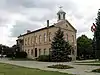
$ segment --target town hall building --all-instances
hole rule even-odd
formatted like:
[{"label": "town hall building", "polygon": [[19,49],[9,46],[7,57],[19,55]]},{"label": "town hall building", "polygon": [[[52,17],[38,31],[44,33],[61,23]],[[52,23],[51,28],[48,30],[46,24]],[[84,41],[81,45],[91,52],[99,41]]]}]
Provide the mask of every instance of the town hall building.
[{"label": "town hall building", "polygon": [[77,30],[70,24],[68,20],[66,20],[66,12],[65,12],[61,9],[60,9],[57,14],[57,23],[54,23],[54,25],[49,25],[49,20],[47,20],[47,26],[43,28],[33,31],[31,31],[27,30],[27,33],[23,34],[19,36],[18,35],[17,43],[19,46],[21,51],[23,51],[27,52],[29,58],[35,58],[41,55],[47,55],[52,51],[51,47],[51,43],[56,31],[59,29],[59,26],[64,33],[64,39],[69,42],[70,46],[71,44],[74,49],[74,54],[71,50],[71,55],[70,55],[72,58],[72,60],[75,60],[77,55],[77,47],[76,38],[76,34]]}]

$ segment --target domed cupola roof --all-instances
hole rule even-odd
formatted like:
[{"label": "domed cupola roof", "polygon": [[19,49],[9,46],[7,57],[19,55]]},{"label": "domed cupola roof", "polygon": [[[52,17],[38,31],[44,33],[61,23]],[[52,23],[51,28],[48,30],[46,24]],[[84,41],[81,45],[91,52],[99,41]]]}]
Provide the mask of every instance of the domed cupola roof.
[{"label": "domed cupola roof", "polygon": [[57,15],[61,13],[62,15],[62,13],[65,14],[66,14],[60,7],[60,9],[57,14]]}]

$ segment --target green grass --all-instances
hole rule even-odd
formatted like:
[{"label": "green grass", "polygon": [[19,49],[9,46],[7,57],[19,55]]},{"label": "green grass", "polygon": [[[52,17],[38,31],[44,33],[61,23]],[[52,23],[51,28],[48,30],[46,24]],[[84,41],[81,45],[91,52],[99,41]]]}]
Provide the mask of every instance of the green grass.
[{"label": "green grass", "polygon": [[88,61],[86,62],[74,62],[77,63],[100,63],[100,61]]},{"label": "green grass", "polygon": [[47,67],[50,68],[62,69],[67,69],[74,68],[68,65],[58,64],[57,65],[52,65]]},{"label": "green grass", "polygon": [[95,72],[100,73],[100,68],[98,69],[92,70],[92,72]]},{"label": "green grass", "polygon": [[85,65],[96,66],[100,66],[100,64],[94,64],[96,63],[92,64],[75,64],[78,65]]},{"label": "green grass", "polygon": [[73,75],[71,74],[63,73],[57,72],[47,71],[36,69],[27,68],[13,65],[0,63],[0,75]]}]

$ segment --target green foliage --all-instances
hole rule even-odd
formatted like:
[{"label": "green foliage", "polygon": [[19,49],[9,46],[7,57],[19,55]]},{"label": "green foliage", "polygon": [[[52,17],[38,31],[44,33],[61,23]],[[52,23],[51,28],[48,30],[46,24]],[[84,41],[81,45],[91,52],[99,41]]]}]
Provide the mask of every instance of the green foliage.
[{"label": "green foliage", "polygon": [[82,36],[77,38],[77,53],[78,57],[82,57],[82,55],[84,59],[86,59],[92,57],[93,57],[93,53],[92,40],[87,37],[88,36],[83,35]]},{"label": "green foliage", "polygon": [[92,72],[96,72],[100,73],[100,68],[98,69],[92,70]]},{"label": "green foliage", "polygon": [[94,32],[94,36],[96,39],[96,54],[98,59],[100,59],[100,9],[99,9],[96,20],[96,25],[97,25],[95,33]]},{"label": "green foliage", "polygon": [[66,65],[61,64],[57,64],[57,65],[48,66],[48,68],[52,68],[61,69],[68,69],[73,68],[73,67]]},{"label": "green foliage", "polygon": [[16,52],[16,54],[14,54],[14,57],[17,58],[27,58],[27,53],[22,51],[23,52]]},{"label": "green foliage", "polygon": [[60,27],[59,30],[56,32],[51,45],[52,52],[51,53],[51,61],[58,62],[62,62],[69,61],[69,59],[68,55],[70,55],[70,53],[73,48],[72,48],[70,44],[69,46],[69,43],[65,41],[63,37],[64,35],[63,31],[61,31]]},{"label": "green foliage", "polygon": [[40,61],[49,62],[51,61],[50,56],[51,55],[40,55],[36,60]]}]

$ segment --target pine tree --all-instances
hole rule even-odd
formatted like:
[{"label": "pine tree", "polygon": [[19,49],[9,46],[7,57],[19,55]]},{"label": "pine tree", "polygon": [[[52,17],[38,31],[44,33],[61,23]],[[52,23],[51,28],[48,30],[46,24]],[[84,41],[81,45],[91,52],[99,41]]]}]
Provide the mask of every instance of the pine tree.
[{"label": "pine tree", "polygon": [[99,9],[96,20],[96,26],[97,24],[96,29],[94,36],[96,39],[96,56],[100,61],[100,9]]},{"label": "pine tree", "polygon": [[61,31],[60,27],[57,32],[56,32],[51,45],[52,50],[51,57],[51,61],[58,62],[62,62],[70,60],[69,59],[68,54],[69,56],[72,48],[70,44],[69,46],[69,43],[64,40],[64,35],[63,31]]}]

